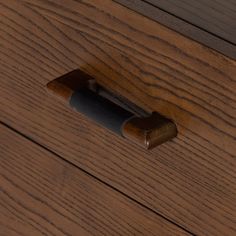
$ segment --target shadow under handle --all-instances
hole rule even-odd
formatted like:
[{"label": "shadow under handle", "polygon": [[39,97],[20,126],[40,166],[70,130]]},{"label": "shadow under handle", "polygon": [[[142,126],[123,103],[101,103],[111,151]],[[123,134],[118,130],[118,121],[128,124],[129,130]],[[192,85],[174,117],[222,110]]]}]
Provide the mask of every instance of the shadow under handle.
[{"label": "shadow under handle", "polygon": [[99,86],[96,84],[94,79],[85,73],[79,70],[75,70],[48,83],[47,87],[50,92],[67,102],[73,109],[85,115],[102,126],[105,127],[119,135],[124,137],[138,144],[146,149],[150,149],[167,141],[173,138],[177,135],[177,130],[175,124],[170,120],[155,112],[145,117],[140,117],[128,110],[120,106],[99,94],[98,90]]}]

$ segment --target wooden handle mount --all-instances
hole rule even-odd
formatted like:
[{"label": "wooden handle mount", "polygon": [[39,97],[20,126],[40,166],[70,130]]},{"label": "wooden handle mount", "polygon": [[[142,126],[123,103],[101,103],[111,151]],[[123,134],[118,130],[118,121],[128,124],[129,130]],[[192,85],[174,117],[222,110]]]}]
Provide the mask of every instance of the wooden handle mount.
[{"label": "wooden handle mount", "polygon": [[147,149],[153,148],[173,138],[177,135],[177,129],[175,124],[170,120],[155,112],[144,116],[139,116],[131,111],[127,107],[118,105],[113,100],[110,92],[98,85],[92,77],[80,70],[74,70],[48,83],[47,88],[52,94],[65,101],[78,112],[82,113],[99,124],[128,139],[138,144]]}]

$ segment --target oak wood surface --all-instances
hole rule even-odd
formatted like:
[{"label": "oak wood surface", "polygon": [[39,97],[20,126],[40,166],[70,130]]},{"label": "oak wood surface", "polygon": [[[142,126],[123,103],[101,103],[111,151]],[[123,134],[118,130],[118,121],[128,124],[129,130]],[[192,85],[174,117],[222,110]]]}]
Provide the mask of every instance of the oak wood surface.
[{"label": "oak wood surface", "polygon": [[227,0],[223,1],[217,0],[197,0],[199,1],[191,0],[145,0],[146,2],[158,7],[187,21],[219,37],[235,45],[236,45],[236,2],[233,0]]},{"label": "oak wood surface", "polygon": [[168,236],[176,235],[190,235],[171,223],[119,193],[70,164],[65,162],[53,154],[0,124],[0,176],[0,236],[27,235],[31,236],[42,235],[84,235],[152,235]]},{"label": "oak wood surface", "polygon": [[[6,123],[59,154],[70,161],[145,205],[194,233],[200,235],[234,235],[236,231],[236,196],[235,129],[236,103],[235,84],[236,65],[235,61],[190,40],[111,1],[58,1],[56,4],[48,1],[30,1],[23,4],[13,0],[1,3],[0,45],[1,81],[0,119]],[[178,138],[152,151],[145,151],[99,127],[82,116],[75,113],[48,95],[45,90],[45,83],[75,68],[81,68],[94,77],[102,84],[122,94],[147,110],[155,110],[175,121],[179,131]]]},{"label": "oak wood surface", "polygon": [[191,0],[128,0],[114,0],[117,2],[158,22],[180,33],[222,53],[236,60],[236,5],[234,1],[228,0],[223,1],[217,0],[201,0],[199,1]]}]

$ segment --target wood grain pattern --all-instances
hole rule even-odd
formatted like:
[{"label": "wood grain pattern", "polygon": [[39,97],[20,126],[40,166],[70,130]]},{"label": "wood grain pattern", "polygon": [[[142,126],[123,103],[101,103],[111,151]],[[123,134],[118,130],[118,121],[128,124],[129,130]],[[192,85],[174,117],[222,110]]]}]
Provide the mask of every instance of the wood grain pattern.
[{"label": "wood grain pattern", "polygon": [[92,177],[47,151],[0,124],[0,148],[1,152],[0,159],[0,200],[0,232],[1,236],[25,235],[53,235],[57,236],[64,235],[131,235],[158,235],[162,236],[183,235],[190,235],[164,219],[96,180]]},{"label": "wood grain pattern", "polygon": [[170,13],[185,20],[190,23],[199,27],[231,43],[236,46],[236,2],[231,0],[219,1],[221,0],[200,0],[196,1],[192,0],[144,0],[153,5],[165,10]]},{"label": "wood grain pattern", "polygon": [[[58,43],[62,43],[64,48],[69,39],[75,44],[70,47],[82,46],[80,57],[84,62],[83,69],[94,75],[102,83],[117,90],[121,90],[139,104],[149,110],[156,110],[174,120],[181,125],[192,130],[198,130],[199,135],[210,140],[215,144],[226,147],[229,153],[234,155],[236,150],[235,143],[235,120],[236,114],[235,110],[236,88],[235,78],[236,70],[236,62],[182,37],[157,24],[151,25],[149,21],[145,22],[144,18],[135,15],[131,26],[122,24],[113,16],[114,22],[110,15],[101,15],[104,10],[112,11],[112,5],[103,3],[100,10],[96,7],[100,1],[94,1],[94,6],[89,3],[76,3],[65,1],[59,5],[40,0],[34,1],[34,5],[38,4],[38,9],[44,16],[49,15],[57,20],[69,25],[74,28],[65,28],[63,32],[59,29],[64,26],[60,23],[54,23],[57,27],[54,31],[58,29],[58,36],[64,32],[64,38],[59,38]],[[104,25],[99,32],[99,24],[84,16],[86,12],[93,15],[97,13]],[[119,10],[121,19],[128,23],[128,19],[123,19],[127,10],[116,5],[114,11]],[[149,32],[143,35],[135,27],[143,28],[141,20]],[[91,61],[98,56],[102,59],[95,66]],[[117,33],[110,28],[117,25]],[[154,34],[158,27],[158,36]],[[100,32],[99,38],[94,36]],[[128,15],[131,21],[133,15]],[[144,45],[140,43],[147,39]],[[47,21],[42,18],[42,23]],[[88,50],[93,49],[93,54]],[[77,23],[73,22],[78,18]],[[117,51],[117,44],[120,44]],[[117,34],[117,38],[112,41]],[[222,134],[217,137],[217,133]]]},{"label": "wood grain pattern", "polygon": [[[17,129],[89,172],[145,205],[198,235],[234,235],[236,231],[236,192],[235,133],[236,99],[235,88],[236,62],[216,52],[185,38],[166,28],[108,0],[100,1],[59,1],[55,4],[49,1],[36,1],[23,4],[12,0],[8,2],[1,2],[0,45],[1,80],[0,120]],[[142,150],[136,146],[87,121],[85,117],[77,115],[47,95],[45,88],[47,82],[75,68],[81,68],[94,77],[102,84],[124,95],[137,104],[148,110],[155,110],[177,122],[179,135],[177,139],[150,152]]]},{"label": "wood grain pattern", "polygon": [[172,29],[184,35],[226,55],[236,60],[236,48],[235,44],[236,40],[236,5],[231,1],[225,1],[213,0],[207,1],[203,0],[199,1],[173,0],[164,1],[150,0],[113,0],[127,7]]}]

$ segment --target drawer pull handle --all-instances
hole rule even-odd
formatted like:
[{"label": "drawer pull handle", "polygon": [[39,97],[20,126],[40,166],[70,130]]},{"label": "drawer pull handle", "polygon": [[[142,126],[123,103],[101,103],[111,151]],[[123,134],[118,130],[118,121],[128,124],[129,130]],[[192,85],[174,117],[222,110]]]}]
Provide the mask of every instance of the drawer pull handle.
[{"label": "drawer pull handle", "polygon": [[177,130],[175,124],[170,120],[162,116],[156,112],[149,114],[146,113],[135,105],[128,101],[124,102],[121,101],[121,97],[115,95],[105,89],[96,83],[94,79],[87,74],[80,70],[75,70],[48,83],[47,88],[51,93],[69,103],[69,105],[77,111],[87,116],[101,125],[126,138],[135,142],[145,148],[150,149],[167,141],[173,138],[177,135]]}]

